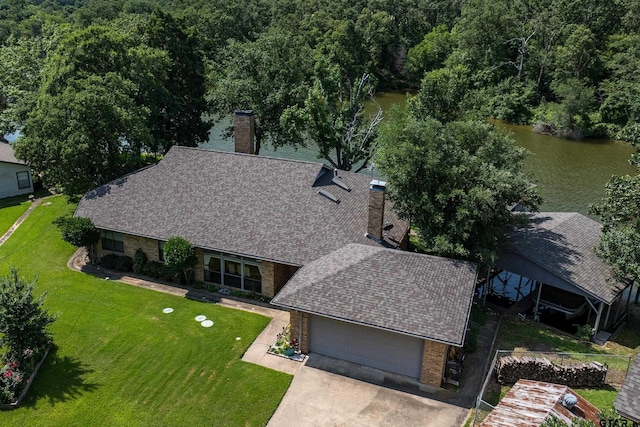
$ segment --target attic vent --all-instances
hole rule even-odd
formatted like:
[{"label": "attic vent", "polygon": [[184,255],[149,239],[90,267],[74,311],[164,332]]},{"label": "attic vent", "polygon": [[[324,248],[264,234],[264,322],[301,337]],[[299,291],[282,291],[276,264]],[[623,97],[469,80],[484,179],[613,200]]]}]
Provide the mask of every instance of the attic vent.
[{"label": "attic vent", "polygon": [[319,190],[318,193],[324,196],[337,204],[338,203],[341,201],[331,193],[325,190]]},{"label": "attic vent", "polygon": [[568,393],[564,395],[562,403],[566,408],[571,409],[577,404],[577,397],[572,394]]},{"label": "attic vent", "polygon": [[336,176],[335,175],[332,179],[332,183],[333,183],[345,190],[349,192],[351,191],[350,187],[339,178]]}]

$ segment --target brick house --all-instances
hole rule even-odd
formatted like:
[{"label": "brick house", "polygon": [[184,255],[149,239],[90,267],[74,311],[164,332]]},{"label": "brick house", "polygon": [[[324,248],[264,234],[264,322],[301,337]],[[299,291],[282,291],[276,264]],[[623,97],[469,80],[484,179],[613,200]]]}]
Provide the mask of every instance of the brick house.
[{"label": "brick house", "polygon": [[15,157],[13,149],[9,143],[0,138],[0,198],[10,197],[25,194],[33,193],[33,185],[29,166],[24,162],[19,160]]},{"label": "brick house", "polygon": [[272,304],[291,310],[291,337],[299,340],[302,353],[314,352],[404,375],[433,386],[440,386],[448,358],[450,346],[462,347],[479,269],[475,263],[359,244],[350,244],[303,266],[273,300]]},{"label": "brick house", "polygon": [[[442,380],[444,358],[449,345],[462,346],[475,282],[475,265],[402,252],[408,245],[409,222],[399,218],[385,199],[385,184],[366,175],[334,170],[320,163],[288,160],[253,155],[252,114],[242,111],[236,114],[236,153],[173,146],[159,163],[118,179],[86,193],[78,205],[75,216],[90,218],[103,235],[97,249],[99,257],[109,253],[125,254],[132,257],[137,249],[142,249],[151,261],[162,261],[162,246],[171,236],[180,236],[193,243],[197,253],[196,280],[259,293],[274,298],[284,287],[287,295],[293,294],[316,261],[330,269],[331,260],[342,257],[346,259],[373,250],[372,255],[388,266],[384,271],[361,271],[368,281],[357,286],[345,278],[341,285],[354,294],[365,285],[378,298],[375,304],[388,307],[386,311],[378,313],[377,323],[367,330],[369,339],[382,339],[385,347],[392,348],[394,341],[411,347],[412,370],[399,369],[384,363],[393,361],[346,358],[412,377],[438,387]],[[367,319],[343,318],[339,326],[347,337],[353,324],[361,328]],[[284,297],[276,300],[282,306],[292,307],[292,328],[296,327],[298,313],[305,311]],[[327,353],[326,348],[315,346],[313,337],[307,350]],[[438,276],[434,271],[441,272],[466,272],[453,277]],[[410,319],[414,326],[403,329],[398,325]],[[453,290],[457,296],[445,301],[444,294]],[[428,365],[435,373],[422,373],[423,367]],[[363,268],[367,263],[353,266],[353,272]],[[322,318],[321,313],[310,310],[314,318]]]}]

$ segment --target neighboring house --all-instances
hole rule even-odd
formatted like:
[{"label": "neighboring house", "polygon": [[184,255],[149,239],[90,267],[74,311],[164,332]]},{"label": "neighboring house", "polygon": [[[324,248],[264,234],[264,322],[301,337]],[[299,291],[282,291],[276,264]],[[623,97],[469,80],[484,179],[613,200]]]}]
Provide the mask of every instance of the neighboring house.
[{"label": "neighboring house", "polygon": [[[569,304],[570,298],[566,298],[567,293],[587,306],[590,311],[590,319],[596,330],[605,329],[617,323],[626,312],[626,302],[622,300],[623,291],[632,285],[618,282],[612,279],[612,269],[594,253],[601,234],[601,224],[579,213],[544,212],[531,215],[529,224],[517,229],[508,236],[508,245],[495,265],[499,268],[515,273],[525,278],[533,279],[537,284],[534,292],[535,312],[543,306],[569,314],[572,308],[562,304]],[[550,301],[540,301],[544,300],[545,294],[549,295]],[[563,295],[554,299],[552,295]]]},{"label": "neighboring house", "polygon": [[552,415],[563,421],[568,425],[572,425],[572,418],[578,418],[592,421],[599,426],[598,409],[567,386],[545,382],[526,380],[521,379],[516,383],[482,422],[479,427],[538,427],[548,418]]},{"label": "neighboring house", "polygon": [[616,398],[614,405],[615,408],[620,415],[636,423],[640,424],[640,352],[636,357],[635,361],[628,373],[621,389]]},{"label": "neighboring house", "polygon": [[19,160],[15,157],[13,149],[9,143],[0,139],[0,198],[4,198],[18,195],[27,194],[33,192],[33,186],[30,169],[25,162]]},{"label": "neighboring house", "polygon": [[302,351],[321,354],[401,374],[435,386],[440,386],[451,346],[461,347],[464,342],[479,267],[474,263],[352,243],[303,266],[271,302],[276,305],[289,309],[291,316],[291,337],[298,340]]}]

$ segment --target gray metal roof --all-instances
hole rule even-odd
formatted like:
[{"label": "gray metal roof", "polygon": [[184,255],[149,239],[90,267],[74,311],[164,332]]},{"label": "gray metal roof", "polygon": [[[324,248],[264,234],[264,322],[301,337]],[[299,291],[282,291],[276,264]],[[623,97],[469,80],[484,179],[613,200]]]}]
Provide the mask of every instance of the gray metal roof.
[{"label": "gray metal roof", "polygon": [[640,423],[640,352],[636,357],[635,361],[629,371],[621,389],[616,398],[614,405],[615,409],[623,416],[637,423]]},{"label": "gray metal roof", "polygon": [[[608,304],[612,303],[624,286],[619,282],[612,279],[612,269],[596,255],[595,250],[601,236],[601,224],[579,213],[544,212],[531,215],[529,223],[525,226],[517,229],[508,235],[508,246],[501,258],[497,263],[498,267],[512,271],[523,276],[542,281],[548,284],[567,287],[575,287],[587,294]],[[519,263],[513,255],[524,258],[528,263]]]},{"label": "gray metal roof", "polygon": [[332,318],[459,346],[463,343],[473,296],[478,267],[475,263],[431,256],[398,250],[355,244],[350,244],[306,265],[299,270],[271,302],[276,305]]},{"label": "gray metal roof", "polygon": [[[164,240],[176,235],[184,237],[197,247],[216,250],[294,265],[303,265],[346,244],[356,242],[379,245],[365,236],[367,229],[369,188],[370,176],[341,171],[338,176],[351,190],[350,192],[333,183],[334,173],[320,163],[297,161],[185,147],[173,147],[158,164],[121,178],[87,193],[79,203],[75,216],[90,217],[98,228]],[[408,222],[400,220],[389,208],[385,210],[385,221],[395,225],[386,235],[385,244],[394,245],[408,231]],[[338,204],[317,192],[322,189],[328,191],[340,200]]]},{"label": "gray metal roof", "polygon": [[10,163],[17,164],[25,164],[25,162],[18,160],[15,156],[14,151],[12,147],[9,143],[0,141],[0,162]]}]

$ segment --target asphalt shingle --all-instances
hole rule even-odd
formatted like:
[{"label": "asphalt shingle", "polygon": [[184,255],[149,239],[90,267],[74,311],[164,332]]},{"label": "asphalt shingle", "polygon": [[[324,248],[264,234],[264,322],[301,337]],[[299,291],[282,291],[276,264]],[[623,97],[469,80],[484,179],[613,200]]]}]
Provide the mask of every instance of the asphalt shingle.
[{"label": "asphalt shingle", "polygon": [[630,370],[629,371],[621,389],[616,398],[614,406],[617,411],[626,418],[630,419],[636,423],[640,423],[640,354],[638,354]]},{"label": "asphalt shingle", "polygon": [[[293,265],[303,265],[348,243],[379,244],[366,237],[369,187],[370,176],[341,171],[339,177],[352,191],[348,191],[331,182],[334,173],[321,164],[185,147],[173,147],[160,163],[121,178],[87,193],[78,205],[75,216],[90,217],[98,228],[163,240],[176,235],[186,238],[197,247],[226,252]],[[389,208],[385,210],[385,221],[395,225],[387,234],[386,244],[394,245],[408,229],[408,222],[400,220]],[[340,200],[336,203],[317,193],[321,189],[328,190]]]},{"label": "asphalt shingle", "polygon": [[276,305],[346,321],[460,346],[463,342],[474,292],[478,266],[474,263],[361,244],[349,244],[302,267],[271,302]]},{"label": "asphalt shingle", "polygon": [[[608,304],[612,303],[624,286],[619,282],[612,279],[612,270],[605,262],[596,255],[595,248],[598,244],[601,233],[601,224],[579,213],[551,212],[542,212],[531,216],[529,223],[525,226],[517,229],[508,236],[509,245],[505,252],[510,252],[518,254],[534,264]],[[499,265],[507,270],[509,265]]]},{"label": "asphalt shingle", "polygon": [[25,162],[18,160],[15,156],[14,151],[12,147],[9,143],[0,141],[0,162],[10,163],[17,164],[25,164]]}]

